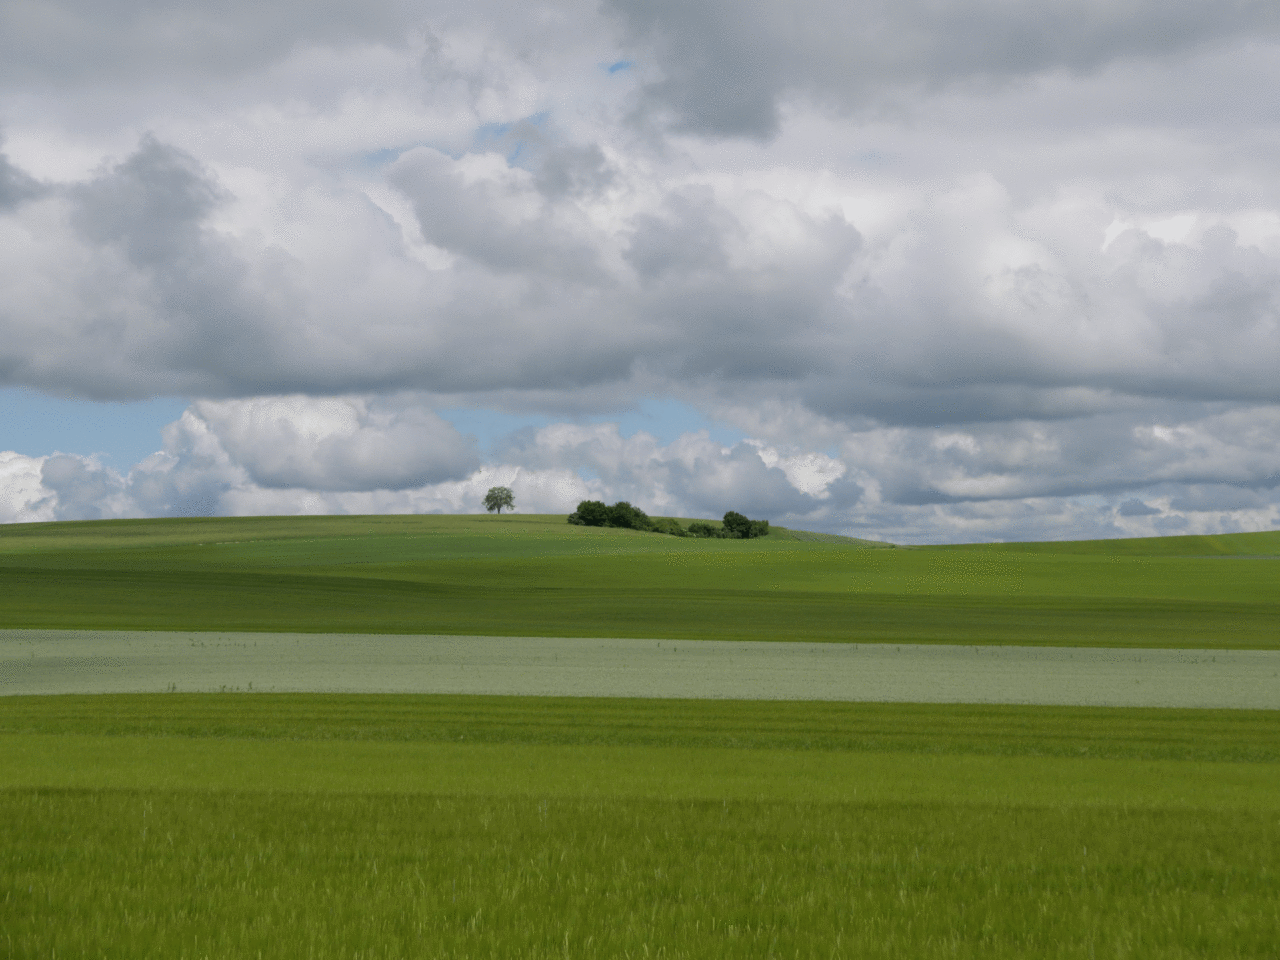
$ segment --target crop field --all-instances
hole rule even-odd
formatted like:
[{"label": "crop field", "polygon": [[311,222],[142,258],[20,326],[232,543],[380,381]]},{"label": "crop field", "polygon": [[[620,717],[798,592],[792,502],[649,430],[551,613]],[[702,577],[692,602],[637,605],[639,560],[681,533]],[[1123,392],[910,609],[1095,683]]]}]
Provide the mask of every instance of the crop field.
[{"label": "crop field", "polygon": [[699,957],[1272,957],[1280,922],[1280,730],[1269,712],[465,697],[257,695],[6,697],[0,703],[0,956],[422,957],[680,956]]},{"label": "crop field", "polygon": [[783,529],[757,541],[703,540],[567,525],[562,517],[516,516],[191,519],[14,525],[0,528],[0,628],[123,629],[508,636],[837,641],[1175,648],[1280,648],[1280,532],[1049,546],[1032,544],[896,549],[859,541],[813,542]]},{"label": "crop field", "polygon": [[[703,541],[567,526],[562,518],[506,516],[137,521],[0,527],[0,750],[0,957],[488,957],[1274,958],[1280,937],[1280,716],[1275,709],[1123,707],[1120,691],[1173,671],[1190,690],[1215,675],[1273,696],[1280,680],[1265,673],[1280,652],[1279,534],[1072,544],[903,549],[781,531],[756,541]],[[100,691],[112,672],[149,664],[206,690],[218,670],[275,668],[305,687],[363,662],[390,678],[421,664],[426,639],[457,651],[452,668],[494,677],[496,660],[475,653],[509,644],[512,674],[564,679],[585,649],[649,657],[665,671],[646,698],[293,692],[189,693],[29,694],[74,662]],[[841,662],[864,652],[892,664],[900,646],[949,677],[1007,686],[1010,663],[1055,663],[1057,681],[1099,685],[1093,707],[840,700],[663,698],[661,683],[704,683],[720,651],[762,651],[776,687],[784,685],[786,656]],[[903,668],[923,701],[931,684],[918,666]],[[381,644],[379,656],[351,655],[358,644]]]},{"label": "crop field", "polygon": [[1280,709],[1280,650],[1171,650],[1132,648],[825,643],[754,641],[416,636],[368,634],[285,634],[130,631],[0,631],[0,694],[273,691],[377,693],[453,693],[562,696],[917,702]]}]

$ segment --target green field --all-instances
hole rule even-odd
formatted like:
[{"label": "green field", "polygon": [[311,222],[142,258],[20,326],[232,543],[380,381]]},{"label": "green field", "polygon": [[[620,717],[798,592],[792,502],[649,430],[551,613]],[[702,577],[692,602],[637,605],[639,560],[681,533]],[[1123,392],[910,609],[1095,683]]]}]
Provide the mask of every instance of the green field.
[{"label": "green field", "polygon": [[272,631],[699,639],[768,639],[1280,649],[1280,591],[1276,590],[1280,532],[1189,538],[903,549],[873,546],[864,541],[815,541],[785,530],[751,541],[700,540],[567,525],[561,517],[514,515],[190,519],[13,525],[0,528],[0,627]]},{"label": "green field", "polygon": [[1280,728],[1266,712],[420,697],[160,696],[0,699],[0,956],[437,957],[1094,957],[1272,957],[1280,929]]},{"label": "green field", "polygon": [[[179,694],[0,697],[0,957],[480,957],[1274,958],[1280,935],[1280,730],[1276,711],[398,695]],[[0,526],[0,628],[63,628],[991,643],[1280,649],[1279,534],[1109,542],[902,549],[780,531],[760,541],[701,541],[567,526],[560,517],[233,518]]]}]

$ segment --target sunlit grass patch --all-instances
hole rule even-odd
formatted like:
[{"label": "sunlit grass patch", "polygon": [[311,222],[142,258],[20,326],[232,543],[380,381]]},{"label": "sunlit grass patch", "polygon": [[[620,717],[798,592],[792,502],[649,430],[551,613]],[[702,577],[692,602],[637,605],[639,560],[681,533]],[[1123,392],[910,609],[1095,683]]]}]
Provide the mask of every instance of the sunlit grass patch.
[{"label": "sunlit grass patch", "polygon": [[1280,933],[1280,732],[1267,712],[690,701],[543,700],[530,698],[159,695],[136,697],[23,697],[0,700],[0,956],[215,957],[997,957],[1266,957]]},{"label": "sunlit grass patch", "polygon": [[5,942],[14,956],[527,957],[565,956],[802,957],[1263,957],[1274,947],[1280,916],[1275,817],[1251,813],[914,804],[868,805],[802,803],[406,796],[96,792],[0,792],[0,840],[6,856],[0,891]]}]

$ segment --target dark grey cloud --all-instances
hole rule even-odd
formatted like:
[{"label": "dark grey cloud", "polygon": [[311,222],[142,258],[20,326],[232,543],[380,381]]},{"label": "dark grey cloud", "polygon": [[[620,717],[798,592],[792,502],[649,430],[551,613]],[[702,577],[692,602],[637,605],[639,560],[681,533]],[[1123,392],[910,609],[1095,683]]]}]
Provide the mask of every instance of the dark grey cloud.
[{"label": "dark grey cloud", "polygon": [[[249,266],[234,247],[208,225],[209,216],[229,197],[209,171],[188,154],[147,135],[127,159],[102,170],[90,180],[59,191],[53,202],[65,204],[73,235],[47,239],[62,248],[57,253],[78,262],[78,269],[52,259],[43,268],[66,289],[57,296],[64,304],[61,310],[43,317],[47,304],[11,299],[0,320],[31,332],[0,347],[29,385],[97,399],[147,396],[159,392],[219,391],[231,384],[275,376],[270,310],[251,282]],[[73,295],[78,305],[68,311],[64,298]],[[289,293],[277,283],[275,296]]]},{"label": "dark grey cloud", "polygon": [[1264,491],[1240,486],[1216,485],[1195,485],[1180,489],[1179,493],[1169,500],[1170,509],[1186,512],[1210,512],[1265,509],[1269,505],[1272,499],[1264,495]]},{"label": "dark grey cloud", "polygon": [[778,131],[780,98],[803,93],[847,111],[881,106],[889,96],[954,84],[989,85],[1058,70],[1084,73],[1120,59],[1168,57],[1233,38],[1275,37],[1280,31],[1280,11],[1266,0],[1240,0],[1222,5],[1207,5],[1197,0],[1082,0],[1012,4],[995,0],[964,0],[940,5],[929,0],[869,0],[854,4],[828,0],[781,6],[765,0],[705,0],[696,4],[673,0],[607,0],[605,6],[620,20],[631,42],[650,50],[663,75],[645,86],[645,108],[668,112],[682,130],[705,135],[769,137]]},{"label": "dark grey cloud", "polygon": [[1131,517],[1158,516],[1163,512],[1158,508],[1150,506],[1138,498],[1132,498],[1120,504],[1117,511],[1121,517]]},{"label": "dark grey cloud", "polygon": [[549,197],[580,196],[597,197],[618,181],[617,173],[598,144],[574,145],[554,145],[538,163],[535,181],[540,191]]},{"label": "dark grey cloud", "polygon": [[44,186],[32,176],[12,165],[7,155],[0,153],[0,212],[15,208],[23,202],[40,196],[45,190]]},{"label": "dark grey cloud", "polygon": [[389,175],[390,182],[411,198],[422,233],[428,241],[500,273],[525,273],[543,277],[562,277],[572,282],[606,281],[595,246],[589,242],[572,205],[538,201],[539,194],[530,190],[522,171],[515,169],[504,175],[467,181],[465,172],[447,156],[429,148],[420,148],[400,157]]},{"label": "dark grey cloud", "polygon": [[399,43],[420,14],[418,5],[401,0],[371,0],[355,4],[343,0],[289,1],[267,4],[238,0],[41,0],[37,3],[8,3],[0,7],[0,84],[63,87],[81,84],[124,83],[173,83],[177,78],[219,76],[260,69],[307,45],[348,47],[365,43]]},{"label": "dark grey cloud", "polygon": [[71,221],[92,244],[119,244],[131,262],[140,267],[155,269],[166,276],[178,265],[200,266],[211,257],[204,245],[207,238],[204,222],[226,195],[194,158],[147,135],[132,155],[87,183],[73,188],[74,208]]},{"label": "dark grey cloud", "polygon": [[711,190],[705,187],[673,193],[668,196],[660,212],[639,214],[633,221],[633,234],[623,256],[647,285],[670,273],[691,274],[710,272],[724,273],[729,267],[724,244],[729,235],[740,235],[743,231],[742,225],[717,203]]}]

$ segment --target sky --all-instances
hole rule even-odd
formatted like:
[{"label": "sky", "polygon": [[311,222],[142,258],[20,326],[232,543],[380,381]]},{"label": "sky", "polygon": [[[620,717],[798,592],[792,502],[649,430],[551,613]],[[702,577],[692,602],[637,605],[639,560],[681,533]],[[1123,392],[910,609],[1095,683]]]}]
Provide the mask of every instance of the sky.
[{"label": "sky", "polygon": [[652,514],[716,518],[730,509],[787,526],[907,543],[1064,539],[1263,530],[1280,526],[1280,5],[1267,0],[601,0],[306,0],[0,0],[0,522],[152,516],[478,511],[490,485],[511,485],[519,512],[569,513],[581,499],[628,500]]}]

